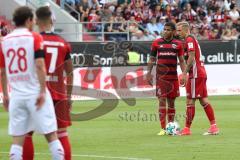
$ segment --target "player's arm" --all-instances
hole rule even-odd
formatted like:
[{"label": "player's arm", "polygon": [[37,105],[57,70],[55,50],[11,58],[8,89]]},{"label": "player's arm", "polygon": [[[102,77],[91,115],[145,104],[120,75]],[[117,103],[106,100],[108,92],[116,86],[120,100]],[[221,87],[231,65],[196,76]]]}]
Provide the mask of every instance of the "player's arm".
[{"label": "player's arm", "polygon": [[188,56],[186,67],[183,73],[186,74],[188,73],[193,64],[195,57],[195,51],[190,51],[189,53],[188,51],[189,58]]},{"label": "player's arm", "polygon": [[1,78],[1,84],[3,95],[3,105],[6,111],[8,111],[9,98],[7,84],[7,77],[5,67],[5,62],[1,47],[1,43],[0,46],[0,70],[1,74],[0,72]]},{"label": "player's arm", "polygon": [[183,72],[181,81],[180,81],[182,85],[185,85],[187,81],[187,74],[192,66],[195,59],[195,47],[193,41],[194,40],[190,37],[191,38],[187,39],[187,46],[188,58],[186,64],[186,66],[184,72]]},{"label": "player's arm", "polygon": [[148,62],[147,71],[147,80],[150,85],[152,85],[152,77],[151,73],[153,68],[153,66],[156,62],[157,48],[155,46],[155,42],[153,42],[151,50],[151,54],[150,58]]},{"label": "player's arm", "polygon": [[43,49],[43,40],[41,36],[37,34],[34,34],[34,50],[35,68],[37,76],[40,86],[40,92],[36,102],[37,110],[41,108],[45,101],[46,87],[46,71],[44,57],[45,59],[45,53]]},{"label": "player's arm", "polygon": [[178,58],[179,60],[179,64],[182,72],[184,72],[186,69],[186,64],[183,56],[179,56]]},{"label": "player's arm", "polygon": [[67,51],[67,53],[65,57],[64,70],[66,74],[67,78],[66,76],[67,81],[66,79],[67,87],[67,94],[69,102],[71,101],[72,90],[73,82],[73,66],[70,54],[71,50],[71,48],[70,44],[67,43],[66,45]]},{"label": "player's arm", "polygon": [[46,84],[45,80],[46,78],[46,74],[45,63],[44,58],[39,58],[35,59],[35,64],[37,76],[40,84],[40,93],[45,93],[46,91]]},{"label": "player's arm", "polygon": [[67,82],[67,92],[68,100],[71,100],[72,91],[73,81],[73,66],[71,58],[67,60],[64,65],[64,69],[66,73],[67,77],[66,84]]},{"label": "player's arm", "polygon": [[186,64],[184,58],[184,50],[182,46],[182,45],[181,41],[179,44],[179,48],[178,57],[180,67],[182,72],[184,72],[186,68]]},{"label": "player's arm", "polygon": [[46,81],[45,83],[46,78],[46,74],[45,63],[44,58],[38,58],[36,59],[35,60],[35,65],[36,71],[40,86],[40,93],[36,103],[37,107],[37,109],[40,109],[43,104],[45,101],[46,85]]},{"label": "player's arm", "polygon": [[1,84],[3,95],[3,105],[6,111],[8,111],[9,98],[7,84],[7,77],[5,68],[2,68],[1,66]]},{"label": "player's arm", "polygon": [[186,64],[187,62],[186,67],[184,73],[185,74],[187,74],[192,66],[195,59],[195,48],[193,40],[192,36],[191,38],[190,36],[187,40],[187,44],[186,42],[187,46],[188,58]]}]

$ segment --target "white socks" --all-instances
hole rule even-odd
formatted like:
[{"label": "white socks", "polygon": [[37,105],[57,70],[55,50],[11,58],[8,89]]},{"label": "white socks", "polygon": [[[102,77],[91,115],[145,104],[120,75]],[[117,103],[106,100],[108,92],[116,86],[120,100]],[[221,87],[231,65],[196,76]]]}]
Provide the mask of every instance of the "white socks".
[{"label": "white socks", "polygon": [[[64,150],[59,140],[56,140],[49,143],[49,148],[51,152],[52,156],[52,160],[64,160]],[[10,158],[8,159],[13,160],[22,160],[22,157],[23,147],[18,145],[13,144],[11,147],[10,152]]]},{"label": "white socks", "polygon": [[12,144],[10,151],[10,158],[8,159],[13,160],[22,160],[22,157],[23,147],[18,145]]},{"label": "white socks", "polygon": [[49,143],[49,148],[51,152],[52,156],[52,160],[64,160],[64,150],[59,140],[54,140],[56,141],[53,141]]}]

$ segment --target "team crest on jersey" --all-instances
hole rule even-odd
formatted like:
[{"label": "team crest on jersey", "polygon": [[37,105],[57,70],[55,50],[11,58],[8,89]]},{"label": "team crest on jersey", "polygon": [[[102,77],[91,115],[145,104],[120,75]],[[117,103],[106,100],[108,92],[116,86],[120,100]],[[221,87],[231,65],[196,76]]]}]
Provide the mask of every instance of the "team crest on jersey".
[{"label": "team crest on jersey", "polygon": [[177,47],[177,45],[176,44],[172,44],[172,48],[176,49]]}]

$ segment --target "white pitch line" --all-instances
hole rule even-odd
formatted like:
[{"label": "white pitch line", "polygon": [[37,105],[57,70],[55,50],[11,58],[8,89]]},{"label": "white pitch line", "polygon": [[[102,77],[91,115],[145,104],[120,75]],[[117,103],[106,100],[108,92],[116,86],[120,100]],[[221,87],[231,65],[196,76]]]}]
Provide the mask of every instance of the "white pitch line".
[{"label": "white pitch line", "polygon": [[[72,157],[81,157],[92,158],[96,158],[109,159],[113,159],[128,160],[153,160],[151,159],[145,158],[141,158],[125,157],[119,157],[109,156],[93,155],[86,155],[76,154],[72,154]],[[48,153],[33,153],[36,155],[51,155]],[[2,154],[9,154],[9,152],[0,152]]]}]

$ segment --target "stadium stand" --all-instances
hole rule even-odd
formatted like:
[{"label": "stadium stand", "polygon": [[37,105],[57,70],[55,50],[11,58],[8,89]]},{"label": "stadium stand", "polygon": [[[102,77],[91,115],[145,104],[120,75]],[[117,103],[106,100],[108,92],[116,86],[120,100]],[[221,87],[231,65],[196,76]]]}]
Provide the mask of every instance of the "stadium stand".
[{"label": "stadium stand", "polygon": [[[220,39],[227,40],[235,40],[239,38],[240,28],[240,21],[238,1],[232,0],[80,0],[62,0],[66,3],[74,8],[80,15],[80,19],[77,19],[81,22],[87,23],[85,26],[87,32],[106,32],[105,40],[125,40],[129,37],[126,36],[127,31],[130,35],[130,39],[138,41],[151,40],[160,36],[163,29],[163,24],[169,21],[176,22],[183,21],[187,21],[191,23],[193,34],[200,40],[216,40]],[[71,14],[76,18],[76,14],[72,12]]]},{"label": "stadium stand", "polygon": [[[239,15],[240,8],[237,0],[52,0],[63,8],[82,24],[82,29],[77,33],[82,35],[82,41],[120,41],[124,40],[141,41],[150,41],[158,37],[161,37],[164,23],[170,21],[174,22],[187,21],[192,25],[192,34],[196,36],[198,40],[234,40],[239,39],[240,31],[240,13]],[[5,17],[1,16],[0,18],[1,26],[1,36],[3,36],[10,31],[13,27],[10,21],[8,21]]]}]

